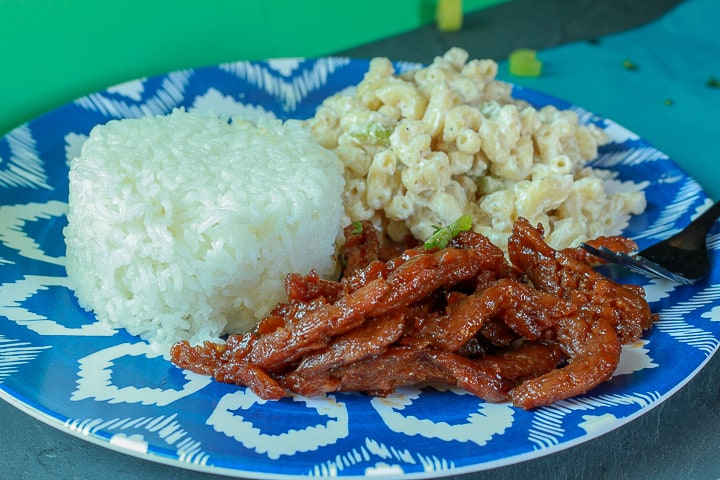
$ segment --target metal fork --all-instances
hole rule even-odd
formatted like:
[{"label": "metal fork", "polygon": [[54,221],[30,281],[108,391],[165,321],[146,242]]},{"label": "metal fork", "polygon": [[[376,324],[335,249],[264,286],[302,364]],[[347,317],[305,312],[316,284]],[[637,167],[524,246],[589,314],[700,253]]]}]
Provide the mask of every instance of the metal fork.
[{"label": "metal fork", "polygon": [[720,202],[717,202],[708,209],[681,231],[669,238],[634,254],[628,254],[621,252],[615,252],[603,246],[596,248],[583,242],[582,247],[589,252],[602,259],[652,278],[662,278],[686,285],[692,284],[708,275],[711,267],[707,251],[706,238],[709,230],[714,222],[720,215]]}]

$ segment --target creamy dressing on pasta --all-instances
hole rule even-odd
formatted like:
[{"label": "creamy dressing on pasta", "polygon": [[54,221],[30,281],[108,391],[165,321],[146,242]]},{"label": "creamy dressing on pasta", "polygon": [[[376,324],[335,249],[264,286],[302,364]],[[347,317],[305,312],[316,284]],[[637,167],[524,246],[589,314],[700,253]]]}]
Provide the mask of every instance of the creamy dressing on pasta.
[{"label": "creamy dressing on pasta", "polygon": [[395,240],[402,240],[408,233],[423,241],[433,234],[437,225],[446,225],[464,214],[472,214],[474,229],[504,249],[514,221],[521,216],[535,225],[542,224],[549,244],[557,249],[573,246],[584,240],[605,234],[618,216],[641,213],[646,206],[643,192],[606,192],[603,173],[586,167],[587,162],[597,156],[599,146],[609,141],[605,132],[593,124],[581,124],[575,111],[549,106],[539,109],[511,97],[511,85],[496,79],[497,65],[492,59],[470,60],[466,51],[455,47],[424,68],[398,75],[387,58],[373,58],[364,78],[351,93],[340,93],[325,100],[309,123],[314,136],[326,147],[334,150],[345,165],[344,206],[350,221],[370,220]]}]

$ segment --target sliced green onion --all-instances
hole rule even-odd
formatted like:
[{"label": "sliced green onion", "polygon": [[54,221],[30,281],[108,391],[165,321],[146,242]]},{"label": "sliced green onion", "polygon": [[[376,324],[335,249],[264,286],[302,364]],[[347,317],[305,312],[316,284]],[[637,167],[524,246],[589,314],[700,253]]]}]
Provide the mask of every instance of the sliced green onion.
[{"label": "sliced green onion", "polygon": [[463,21],[463,15],[462,0],[438,0],[436,11],[436,20],[438,30],[446,32],[453,32],[461,30]]},{"label": "sliced green onion", "polygon": [[637,65],[633,62],[627,59],[623,61],[623,67],[629,70],[637,70]]},{"label": "sliced green onion", "polygon": [[536,51],[531,49],[519,49],[512,51],[509,57],[509,67],[510,73],[517,76],[534,77],[540,76],[542,72],[542,62],[536,58]]},{"label": "sliced green onion", "polygon": [[381,146],[388,146],[390,143],[390,137],[394,130],[394,127],[385,125],[380,123],[367,123],[369,124],[359,125],[348,133],[353,137],[364,143],[366,143]]},{"label": "sliced green onion", "polygon": [[424,244],[424,248],[428,250],[437,248],[441,249],[447,247],[451,240],[457,236],[462,231],[470,230],[472,226],[472,215],[466,214],[460,217],[451,224],[445,227],[435,226],[435,231],[431,236]]}]

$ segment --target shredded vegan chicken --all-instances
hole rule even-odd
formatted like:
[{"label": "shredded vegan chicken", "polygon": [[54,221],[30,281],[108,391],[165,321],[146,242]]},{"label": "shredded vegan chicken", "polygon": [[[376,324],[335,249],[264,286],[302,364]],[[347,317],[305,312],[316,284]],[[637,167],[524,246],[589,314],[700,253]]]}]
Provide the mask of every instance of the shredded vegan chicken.
[{"label": "shredded vegan chicken", "polygon": [[[218,381],[247,386],[263,399],[278,399],[291,394],[311,396],[340,391],[355,391],[387,396],[400,386],[434,383],[456,385],[490,402],[510,401],[522,409],[531,409],[584,393],[609,379],[618,365],[622,345],[636,341],[654,320],[641,288],[614,282],[592,268],[596,260],[577,247],[556,251],[545,243],[542,229],[521,218],[516,221],[508,245],[508,257],[481,234],[463,230],[443,248],[427,249],[418,244],[402,250],[386,246],[369,221],[346,227],[344,250],[345,268],[341,281],[325,281],[312,271],[309,275],[290,274],[286,279],[287,302],[280,304],[250,333],[230,336],[225,344],[209,343],[193,346],[183,340],[171,349],[172,361],[180,367],[215,377]],[[620,237],[602,237],[591,243],[629,252],[635,248],[633,241]]]}]

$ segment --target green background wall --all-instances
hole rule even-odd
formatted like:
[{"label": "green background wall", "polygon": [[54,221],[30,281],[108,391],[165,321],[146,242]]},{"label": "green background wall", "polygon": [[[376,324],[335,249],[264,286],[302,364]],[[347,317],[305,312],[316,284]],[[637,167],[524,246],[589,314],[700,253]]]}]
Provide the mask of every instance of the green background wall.
[{"label": "green background wall", "polygon": [[[44,112],[81,96],[124,81],[183,68],[211,65],[228,61],[300,56],[312,57],[326,55],[434,22],[435,0],[205,0],[199,1],[175,0],[0,0],[0,134]],[[463,9],[468,13],[505,0],[464,0]]]}]

